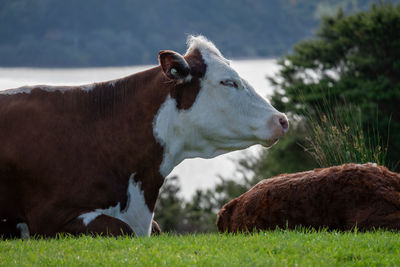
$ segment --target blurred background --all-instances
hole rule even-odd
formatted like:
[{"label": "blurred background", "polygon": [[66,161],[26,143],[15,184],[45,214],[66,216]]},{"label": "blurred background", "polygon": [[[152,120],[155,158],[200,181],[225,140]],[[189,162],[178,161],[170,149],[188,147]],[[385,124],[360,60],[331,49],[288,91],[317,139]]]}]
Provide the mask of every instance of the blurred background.
[{"label": "blurred background", "polygon": [[142,1],[134,0],[82,0],[1,0],[0,5],[0,66],[66,67],[122,66],[157,64],[157,54],[160,49],[170,49],[178,51],[185,51],[185,42],[187,34],[203,34],[215,43],[227,58],[274,58],[290,51],[295,43],[312,35],[319,24],[321,15],[333,15],[340,6],[346,13],[368,9],[372,0],[334,0],[328,1],[300,0],[241,0],[237,1],[223,0],[218,1],[208,0],[201,1],[167,0]]},{"label": "blurred background", "polygon": [[215,231],[216,214],[223,204],[246,191],[258,181],[282,173],[299,171],[351,162],[376,162],[399,172],[400,145],[400,1],[342,0],[276,0],[200,1],[166,0],[143,1],[131,0],[68,0],[0,0],[0,90],[26,85],[43,84],[62,84],[69,85],[104,81],[125,76],[158,64],[158,50],[169,49],[184,53],[186,49],[186,39],[189,34],[202,34],[211,40],[232,63],[233,67],[279,110],[287,113],[291,121],[290,133],[269,151],[256,146],[246,150],[232,153],[209,160],[197,159],[186,160],[173,171],[164,184],[157,206],[156,219],[163,230],[178,233]]}]

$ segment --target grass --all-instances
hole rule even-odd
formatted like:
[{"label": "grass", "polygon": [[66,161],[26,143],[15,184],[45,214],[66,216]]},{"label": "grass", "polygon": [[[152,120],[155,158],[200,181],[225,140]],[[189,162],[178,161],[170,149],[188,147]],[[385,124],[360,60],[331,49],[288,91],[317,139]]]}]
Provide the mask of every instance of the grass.
[{"label": "grass", "polygon": [[107,238],[83,236],[78,238],[72,237],[63,237],[55,239],[8,240],[0,241],[0,266],[119,266],[126,265],[149,266],[290,266],[298,265],[303,266],[348,266],[383,265],[400,266],[400,234],[386,231],[366,232],[366,233],[348,232],[343,233],[322,231],[320,232],[304,230],[300,231],[277,230],[270,232],[263,232],[255,234],[222,235],[218,234],[203,234],[180,236],[168,235],[146,238]]},{"label": "grass", "polygon": [[[321,167],[328,167],[334,165],[340,165],[344,163],[363,163],[372,162],[385,166],[388,147],[377,130],[378,120],[378,114],[376,115],[377,121],[365,123],[363,120],[361,110],[357,107],[349,104],[339,105],[337,100],[324,98],[321,105],[316,107],[314,113],[306,113],[305,116],[310,123],[308,131],[310,135],[307,139],[309,146],[308,150]],[[365,130],[365,124],[369,126]]]}]

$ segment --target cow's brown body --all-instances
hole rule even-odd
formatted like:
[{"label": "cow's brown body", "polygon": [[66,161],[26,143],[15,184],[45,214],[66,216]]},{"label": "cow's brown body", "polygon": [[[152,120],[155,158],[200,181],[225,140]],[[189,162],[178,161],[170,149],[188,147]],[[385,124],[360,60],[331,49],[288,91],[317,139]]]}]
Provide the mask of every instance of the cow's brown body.
[{"label": "cow's brown body", "polygon": [[400,229],[400,175],[389,171],[384,167],[368,164],[361,165],[355,164],[345,164],[345,165],[305,172],[280,175],[274,178],[263,180],[243,195],[229,202],[221,209],[217,220],[218,230],[222,232],[231,232],[275,229],[276,227],[285,228],[293,228],[297,226],[312,227],[317,229],[326,227],[330,229],[343,230],[350,230],[356,227],[360,230],[366,230],[375,228]]},{"label": "cow's brown body", "polygon": [[23,222],[28,224],[30,233],[39,235],[52,236],[59,232],[80,233],[89,232],[115,234],[121,234],[121,229],[127,233],[131,232],[130,228],[122,222],[107,216],[100,216],[86,227],[76,218],[81,214],[98,209],[105,209],[120,202],[122,211],[127,200],[127,188],[130,175],[135,172],[134,181],[140,182],[148,208],[152,213],[161,186],[164,180],[159,171],[162,158],[163,148],[155,139],[153,132],[153,123],[156,113],[168,95],[177,99],[178,109],[188,109],[194,101],[199,90],[199,79],[204,73],[206,67],[199,52],[195,52],[184,57],[192,68],[191,73],[193,77],[190,83],[177,84],[166,77],[160,66],[131,76],[110,82],[95,84],[89,91],[79,87],[62,88],[47,90],[43,86],[31,89],[30,93],[0,94],[0,235],[7,237],[20,236],[15,224]]}]

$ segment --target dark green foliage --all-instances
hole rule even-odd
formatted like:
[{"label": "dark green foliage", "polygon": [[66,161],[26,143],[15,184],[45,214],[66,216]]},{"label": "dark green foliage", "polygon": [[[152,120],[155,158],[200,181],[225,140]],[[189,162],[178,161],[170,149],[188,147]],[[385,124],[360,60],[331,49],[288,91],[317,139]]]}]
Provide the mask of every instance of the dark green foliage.
[{"label": "dark green foliage", "polygon": [[325,113],[323,99],[334,99],[335,107],[328,107],[332,109],[339,109],[350,104],[359,108],[361,112],[362,126],[367,142],[373,142],[372,129],[376,130],[388,146],[388,166],[393,168],[399,163],[400,155],[400,111],[399,107],[400,99],[400,5],[383,4],[372,6],[370,11],[357,13],[346,17],[341,10],[335,16],[323,18],[321,27],[318,31],[314,40],[303,41],[295,45],[293,53],[282,58],[279,63],[282,67],[279,76],[271,79],[277,90],[272,98],[272,103],[282,110],[291,114],[304,114],[304,112],[314,115]]},{"label": "dark green foliage", "polygon": [[243,0],[235,1],[226,0],[218,1],[207,0],[201,1],[169,0],[140,1],[124,0],[88,0],[84,1],[72,0],[1,0],[0,5],[0,66],[56,66],[60,67],[150,64],[157,63],[157,52],[162,49],[185,50],[186,34],[203,34],[214,41],[227,57],[274,57],[288,52],[297,41],[311,35],[317,24],[320,15],[341,5],[347,12],[365,8],[372,0],[345,1],[341,0],[307,1],[277,0],[264,1],[260,0],[250,1]]},{"label": "dark green foliage", "polygon": [[167,179],[161,190],[157,204],[155,214],[155,219],[159,224],[163,232],[191,233],[196,232],[200,233],[217,231],[216,224],[217,213],[222,206],[233,198],[247,191],[251,187],[250,183],[243,182],[243,183],[230,180],[221,179],[219,183],[216,184],[214,188],[205,190],[197,190],[189,201],[185,201],[180,195],[180,185],[177,177],[172,177]]},{"label": "dark green foliage", "polygon": [[161,190],[155,213],[155,219],[159,224],[163,232],[188,233],[192,233],[196,232],[200,233],[205,232],[216,232],[216,227],[215,225],[217,209],[213,202],[213,197],[210,191],[205,191],[197,190],[196,192],[190,201],[186,201],[179,196],[180,187],[177,177],[176,177],[166,179],[166,184]]},{"label": "dark green foliage", "polygon": [[178,231],[183,223],[184,212],[182,208],[183,206],[183,199],[179,198],[180,188],[178,177],[174,176],[167,179],[162,188],[159,195],[156,208],[157,209],[155,219],[160,226],[163,232],[171,232]]}]

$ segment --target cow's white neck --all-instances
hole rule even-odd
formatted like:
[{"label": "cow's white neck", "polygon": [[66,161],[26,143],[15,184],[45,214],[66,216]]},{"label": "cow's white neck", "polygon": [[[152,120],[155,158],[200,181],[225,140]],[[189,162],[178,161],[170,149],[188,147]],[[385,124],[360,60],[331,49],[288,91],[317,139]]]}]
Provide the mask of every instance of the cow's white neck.
[{"label": "cow's white neck", "polygon": [[153,132],[158,142],[160,142],[164,149],[163,158],[160,168],[160,172],[163,177],[166,177],[173,169],[176,166],[185,159],[197,157],[208,158],[212,158],[227,151],[219,151],[200,135],[195,129],[190,127],[190,124],[185,123],[185,115],[186,117],[191,110],[178,110],[175,99],[174,99],[169,96],[160,108],[153,122]]}]

